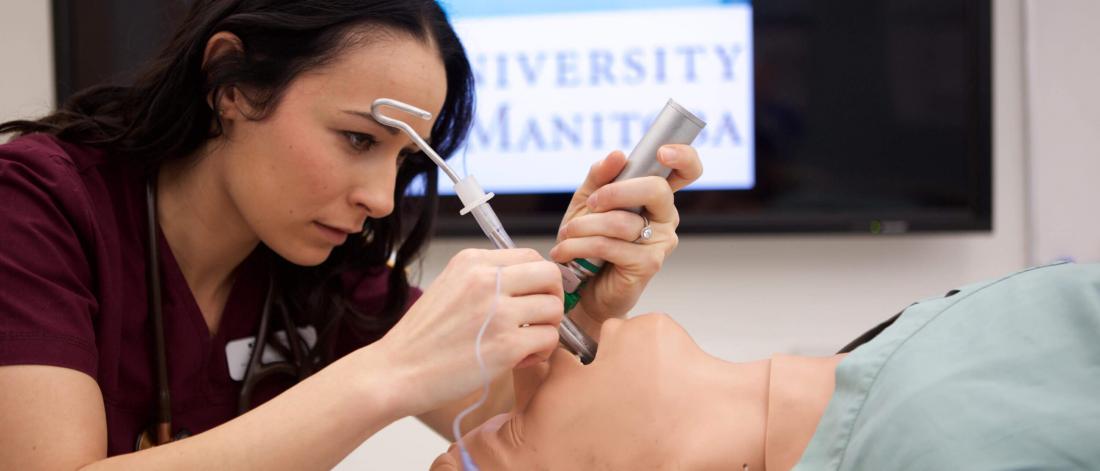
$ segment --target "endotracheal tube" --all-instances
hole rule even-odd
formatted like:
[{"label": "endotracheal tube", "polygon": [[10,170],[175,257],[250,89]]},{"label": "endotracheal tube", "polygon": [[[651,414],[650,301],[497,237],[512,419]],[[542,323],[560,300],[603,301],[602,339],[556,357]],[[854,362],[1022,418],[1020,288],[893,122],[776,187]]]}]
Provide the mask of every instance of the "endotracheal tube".
[{"label": "endotracheal tube", "polygon": [[[516,247],[488,202],[495,194],[485,193],[472,174],[460,179],[437,152],[405,122],[385,115],[380,110],[384,107],[390,107],[410,114],[422,119],[431,119],[431,114],[414,106],[393,99],[379,98],[372,103],[371,114],[379,123],[402,130],[452,181],[456,192],[464,207],[459,214],[472,213],[480,228],[499,250]],[[563,345],[577,356],[586,364],[594,360],[597,344],[568,317],[564,317],[559,327],[559,336]],[[579,279],[571,269],[562,266],[563,286],[565,290],[565,304],[564,308],[566,312],[575,305],[579,297],[578,291]]]},{"label": "endotracheal tube", "polygon": [[424,119],[431,119],[431,114],[414,106],[392,99],[382,98],[374,101],[371,108],[371,115],[381,124],[399,129],[409,136],[420,149],[452,180],[456,193],[465,206],[459,213],[463,215],[472,212],[481,229],[497,248],[515,248],[515,246],[490,206],[487,202],[495,195],[491,193],[486,194],[472,174],[462,179],[449,167],[442,157],[405,122],[387,116],[381,112],[380,108],[388,106]]}]

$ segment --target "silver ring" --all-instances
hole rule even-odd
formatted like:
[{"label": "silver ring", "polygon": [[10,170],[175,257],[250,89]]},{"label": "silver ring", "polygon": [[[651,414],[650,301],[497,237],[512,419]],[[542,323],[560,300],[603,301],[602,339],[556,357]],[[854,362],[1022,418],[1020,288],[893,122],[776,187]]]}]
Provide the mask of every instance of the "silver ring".
[{"label": "silver ring", "polygon": [[632,242],[635,243],[639,243],[647,241],[651,239],[653,234],[653,230],[647,217],[641,214],[639,214],[643,219],[643,227],[640,232],[638,237]]}]

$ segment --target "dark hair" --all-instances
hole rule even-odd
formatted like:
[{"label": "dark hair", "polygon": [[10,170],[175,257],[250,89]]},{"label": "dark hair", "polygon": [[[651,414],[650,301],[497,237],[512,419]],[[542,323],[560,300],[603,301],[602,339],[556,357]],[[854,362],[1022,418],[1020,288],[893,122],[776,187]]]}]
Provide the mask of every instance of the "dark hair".
[{"label": "dark hair", "polygon": [[[284,90],[300,74],[329,64],[347,48],[373,36],[356,33],[373,29],[402,33],[436,46],[446,70],[447,90],[444,104],[431,132],[431,144],[443,157],[452,154],[465,139],[473,117],[473,78],[466,54],[441,7],[433,0],[196,0],[176,34],[138,79],[129,86],[106,85],[90,88],[73,96],[57,111],[36,121],[13,121],[0,124],[0,134],[46,132],[68,142],[105,148],[115,158],[126,159],[152,173],[162,161],[190,157],[205,141],[222,133],[220,124],[207,99],[230,85],[247,90],[246,97],[260,114],[253,119],[261,119],[277,106]],[[326,262],[314,267],[301,267],[272,255],[276,307],[318,327],[319,337],[314,359],[318,366],[332,361],[341,328],[348,327],[357,338],[370,342],[382,336],[402,316],[410,291],[405,269],[428,241],[437,207],[437,173],[429,158],[419,153],[407,157],[396,177],[393,213],[387,217],[368,221],[363,238],[355,237],[335,249]],[[382,306],[351,306],[342,283],[342,275],[349,270],[370,274],[382,269],[393,256],[393,266],[388,275],[388,289]],[[241,39],[244,49],[212,59],[202,66],[206,42],[220,30],[232,33]],[[425,181],[423,197],[404,198],[411,181],[422,175]]]}]

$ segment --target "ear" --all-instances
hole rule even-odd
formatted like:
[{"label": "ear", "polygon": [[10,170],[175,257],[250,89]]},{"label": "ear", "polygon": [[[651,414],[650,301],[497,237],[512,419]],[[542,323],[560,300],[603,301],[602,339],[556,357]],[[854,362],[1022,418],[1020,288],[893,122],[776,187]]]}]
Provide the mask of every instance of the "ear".
[{"label": "ear", "polygon": [[[223,58],[243,54],[244,50],[243,43],[239,37],[232,33],[225,31],[218,31],[207,42],[204,52],[202,67],[204,71],[211,62]],[[240,113],[241,106],[248,104],[241,101],[242,97],[234,86],[224,88],[214,90],[206,97],[208,105],[222,120],[231,119]]]}]

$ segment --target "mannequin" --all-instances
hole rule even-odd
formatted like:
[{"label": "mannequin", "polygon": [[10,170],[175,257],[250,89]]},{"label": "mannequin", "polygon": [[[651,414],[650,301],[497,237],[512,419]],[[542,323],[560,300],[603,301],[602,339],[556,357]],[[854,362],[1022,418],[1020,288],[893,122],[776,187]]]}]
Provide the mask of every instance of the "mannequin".
[{"label": "mannequin", "polygon": [[[662,314],[648,314],[624,321],[615,319],[605,322],[601,330],[601,346],[594,363],[583,367],[577,359],[560,348],[547,363],[515,371],[516,405],[511,413],[496,416],[463,437],[472,457],[481,470],[528,469],[651,469],[732,470],[789,469],[798,461],[833,393],[835,368],[842,356],[823,358],[784,356],[744,363],[727,362],[703,352],[678,323]],[[432,471],[459,470],[461,460],[456,446],[433,462]]]},{"label": "mannequin", "polygon": [[[1096,401],[1100,377],[1100,264],[1061,263],[1028,270],[951,290],[945,295],[914,302],[869,340],[844,357],[815,358],[783,356],[747,363],[729,363],[705,354],[668,316],[652,315],[604,323],[600,349],[593,364],[584,367],[567,353],[556,352],[549,363],[515,373],[516,403],[512,412],[495,418],[466,436],[467,448],[480,469],[558,469],[811,470],[922,469],[1090,469],[1100,462],[1100,401]],[[436,459],[434,471],[457,470],[457,449]]]}]

